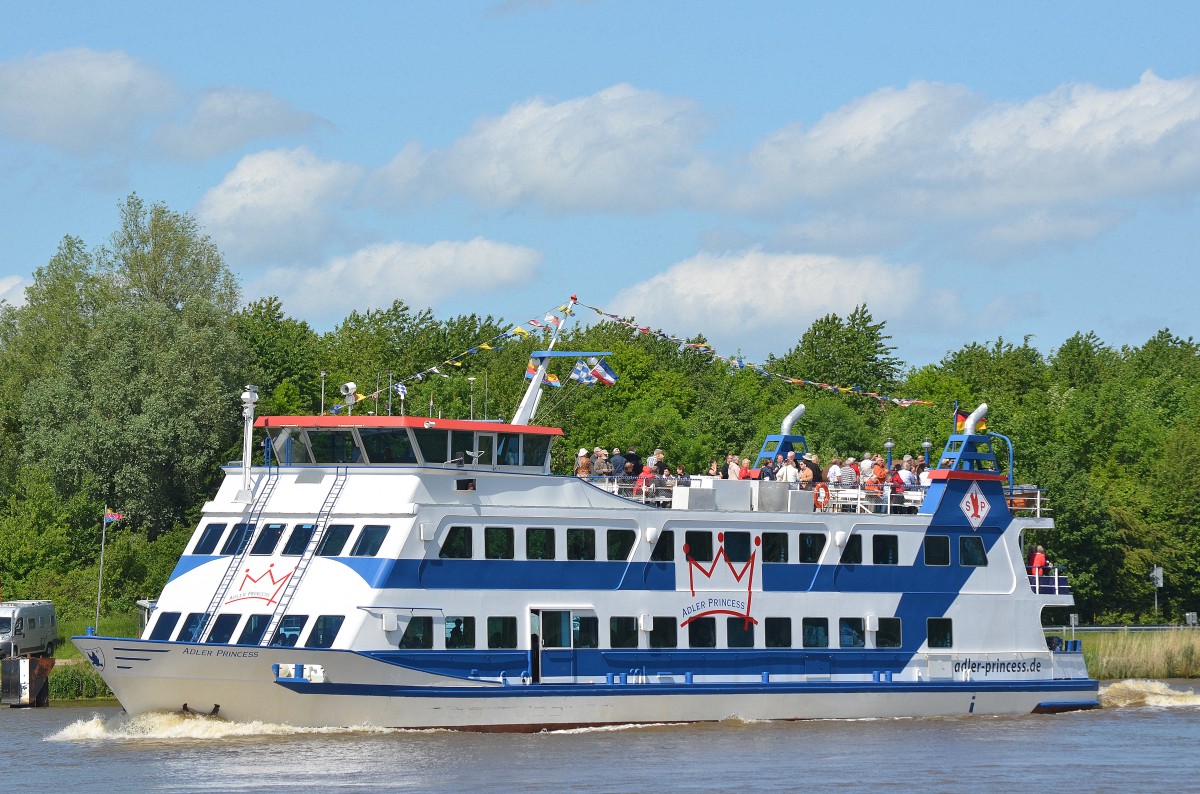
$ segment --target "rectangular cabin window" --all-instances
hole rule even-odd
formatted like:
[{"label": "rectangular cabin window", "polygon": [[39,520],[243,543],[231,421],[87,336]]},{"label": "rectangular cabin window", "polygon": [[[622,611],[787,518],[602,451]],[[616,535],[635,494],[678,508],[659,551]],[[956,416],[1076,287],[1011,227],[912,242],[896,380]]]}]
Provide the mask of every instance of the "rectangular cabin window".
[{"label": "rectangular cabin window", "polygon": [[254,531],[254,525],[245,523],[239,523],[234,525],[221,550],[221,555],[230,555],[234,556],[241,555],[246,548]]},{"label": "rectangular cabin window", "polygon": [[359,428],[359,435],[371,464],[416,464],[417,456],[406,428]]},{"label": "rectangular cabin window", "polygon": [[628,529],[609,529],[606,534],[607,548],[607,559],[611,561],[627,561],[636,541],[636,531]]},{"label": "rectangular cabin window", "polygon": [[902,648],[901,619],[897,617],[879,617],[878,622],[879,626],[876,635],[876,647],[883,649]]},{"label": "rectangular cabin window", "polygon": [[856,648],[865,646],[865,618],[840,618],[839,625],[840,647],[845,648]]},{"label": "rectangular cabin window", "polygon": [[595,530],[588,528],[567,528],[567,560],[596,560]]},{"label": "rectangular cabin window", "polygon": [[550,528],[528,527],[526,531],[526,560],[555,560],[555,543],[554,530]]},{"label": "rectangular cabin window", "polygon": [[727,647],[732,648],[754,648],[754,624],[744,618],[731,616],[726,618]]},{"label": "rectangular cabin window", "polygon": [[449,459],[448,452],[448,433],[444,430],[433,428],[413,428],[412,431],[416,439],[421,455],[426,463],[444,463]]},{"label": "rectangular cabin window", "polygon": [[227,526],[225,523],[209,523],[202,532],[201,536],[193,550],[193,554],[202,555],[211,555],[216,548],[219,541]]},{"label": "rectangular cabin window", "polygon": [[685,532],[685,554],[693,560],[700,562],[712,561],[714,557],[712,531],[694,530]]},{"label": "rectangular cabin window", "polygon": [[716,618],[711,616],[693,619],[688,625],[688,642],[690,648],[716,648]]},{"label": "rectangular cabin window", "polygon": [[515,544],[514,539],[514,530],[510,527],[484,527],[485,559],[514,559]]},{"label": "rectangular cabin window", "polygon": [[449,529],[439,552],[439,558],[446,559],[471,559],[473,555],[472,528],[468,526],[453,526]]},{"label": "rectangular cabin window", "polygon": [[206,640],[207,643],[216,643],[223,644],[228,643],[241,617],[239,614],[219,614],[215,620]]},{"label": "rectangular cabin window", "polygon": [[399,643],[399,649],[433,649],[433,616],[411,616]]},{"label": "rectangular cabin window", "polygon": [[476,478],[464,478],[455,480],[455,491],[477,491],[477,482]]},{"label": "rectangular cabin window", "polygon": [[473,431],[455,430],[450,432],[451,440],[450,460],[456,465],[470,466],[474,465],[477,455],[471,454],[479,452],[475,444],[475,435]]},{"label": "rectangular cabin window", "polygon": [[653,620],[652,627],[649,633],[649,648],[677,648],[677,623],[674,617],[655,616]]},{"label": "rectangular cabin window", "polygon": [[948,536],[928,536],[923,539],[924,559],[926,566],[948,566],[950,562],[950,545]]},{"label": "rectangular cabin window", "polygon": [[599,644],[598,637],[598,617],[591,615],[572,614],[572,632],[573,648],[597,648]]},{"label": "rectangular cabin window", "polygon": [[522,463],[526,466],[544,467],[547,456],[549,452],[551,436],[524,435],[522,447]]},{"label": "rectangular cabin window", "polygon": [[876,565],[898,565],[898,536],[880,534],[872,536],[872,563]]},{"label": "rectangular cabin window", "polygon": [[176,639],[181,642],[194,642],[198,641],[201,628],[209,617],[209,613],[190,613],[185,621]]},{"label": "rectangular cabin window", "polygon": [[570,611],[550,610],[542,610],[541,615],[541,645],[546,648],[565,648],[570,647],[571,637],[571,624],[570,619],[571,615]]},{"label": "rectangular cabin window", "polygon": [[952,619],[946,618],[927,618],[927,643],[929,648],[953,648],[953,642]]},{"label": "rectangular cabin window", "polygon": [[271,614],[251,614],[247,619],[237,643],[241,645],[258,645],[261,641],[264,634],[269,624],[271,618]]},{"label": "rectangular cabin window", "polygon": [[517,622],[515,617],[499,617],[491,616],[487,618],[488,649],[509,649],[517,647]]},{"label": "rectangular cabin window", "polygon": [[445,648],[450,649],[474,649],[476,644],[475,621],[474,616],[448,616],[445,620]]},{"label": "rectangular cabin window", "polygon": [[846,543],[841,553],[840,563],[844,565],[857,564],[862,564],[862,535],[855,534],[846,539]]},{"label": "rectangular cabin window", "polygon": [[826,535],[823,533],[801,533],[799,537],[799,557],[798,561],[801,563],[810,564],[818,563],[826,543]]},{"label": "rectangular cabin window", "polygon": [[335,557],[340,555],[351,533],[353,526],[348,524],[334,524],[327,527],[317,549],[316,556]]},{"label": "rectangular cabin window", "polygon": [[349,556],[360,557],[373,557],[378,553],[390,529],[389,525],[364,525],[351,551]]},{"label": "rectangular cabin window", "polygon": [[308,619],[308,615],[288,615],[283,618],[270,642],[270,646],[277,647],[295,647],[299,641],[300,635]]},{"label": "rectangular cabin window", "polygon": [[674,530],[665,530],[660,532],[650,556],[650,560],[656,562],[669,562],[674,560]]},{"label": "rectangular cabin window", "polygon": [[320,430],[308,429],[306,433],[311,447],[315,463],[340,464],[360,463],[364,462],[362,456],[351,431],[338,429]]},{"label": "rectangular cabin window", "polygon": [[765,644],[767,648],[792,648],[792,622],[790,617],[767,617],[764,622]]},{"label": "rectangular cabin window", "polygon": [[157,620],[149,638],[150,640],[163,641],[169,640],[176,626],[181,615],[179,612],[159,612]]},{"label": "rectangular cabin window", "polygon": [[610,618],[610,640],[609,644],[611,648],[638,648],[637,618],[630,616],[615,616]]},{"label": "rectangular cabin window", "polygon": [[280,523],[269,523],[264,527],[255,541],[251,549],[250,554],[259,556],[272,555],[287,525]]},{"label": "rectangular cabin window", "polygon": [[987,556],[982,537],[977,536],[960,536],[960,565],[971,567],[984,567],[988,565]]},{"label": "rectangular cabin window", "polygon": [[827,648],[829,644],[828,618],[802,618],[802,642],[804,648]]},{"label": "rectangular cabin window", "polygon": [[341,615],[320,615],[314,622],[313,627],[306,640],[304,647],[317,648],[331,648],[346,616]]},{"label": "rectangular cabin window", "polygon": [[284,556],[301,556],[307,548],[312,538],[315,529],[315,525],[311,523],[297,524],[293,529],[281,553]]},{"label": "rectangular cabin window", "polygon": [[753,547],[750,533],[742,531],[723,532],[723,545],[727,559],[731,562],[738,563],[744,563],[750,560]]},{"label": "rectangular cabin window", "polygon": [[788,534],[781,532],[763,532],[762,537],[762,559],[764,563],[787,563],[789,558],[789,551]]},{"label": "rectangular cabin window", "polygon": [[520,435],[509,433],[498,433],[497,450],[497,464],[507,466],[515,466],[520,465]]}]

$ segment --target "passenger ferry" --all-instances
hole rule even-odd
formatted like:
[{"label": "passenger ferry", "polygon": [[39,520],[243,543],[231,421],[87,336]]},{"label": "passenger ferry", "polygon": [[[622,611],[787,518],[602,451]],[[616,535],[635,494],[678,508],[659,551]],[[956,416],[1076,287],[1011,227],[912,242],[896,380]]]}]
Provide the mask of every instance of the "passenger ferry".
[{"label": "passenger ferry", "polygon": [[[1062,571],[1026,571],[1022,534],[1053,528],[1036,488],[1019,493],[999,471],[992,444],[1003,436],[975,432],[984,405],[949,439],[928,489],[895,499],[855,489],[796,490],[792,483],[701,478],[629,496],[616,482],[551,474],[551,451],[562,430],[530,424],[551,351],[541,351],[538,368],[512,423],[405,416],[254,416],[255,392],[243,393],[245,432],[242,465],[230,465],[138,639],[83,635],[72,639],[130,713],[186,710],[302,726],[372,726],[510,731],[661,722],[1018,714],[1096,708],[1099,690],[1075,641],[1049,648],[1042,629],[1042,611],[1074,604]],[[759,458],[807,450],[792,426],[801,408],[764,442]],[[253,436],[263,439],[262,463],[252,466]]]}]

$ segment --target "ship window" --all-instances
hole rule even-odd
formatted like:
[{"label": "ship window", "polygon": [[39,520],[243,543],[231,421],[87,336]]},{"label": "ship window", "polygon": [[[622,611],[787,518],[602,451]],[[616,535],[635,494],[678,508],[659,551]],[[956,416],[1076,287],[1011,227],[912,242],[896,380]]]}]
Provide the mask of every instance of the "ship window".
[{"label": "ship window", "polygon": [[182,642],[196,642],[199,638],[199,633],[203,625],[207,620],[209,616],[207,613],[190,613],[175,640]]},{"label": "ship window", "polygon": [[245,549],[249,541],[254,529],[254,525],[243,523],[238,523],[233,526],[226,541],[221,550],[221,555],[240,555]]},{"label": "ship window", "polygon": [[636,540],[636,531],[628,529],[609,529],[606,534],[607,546],[607,559],[611,561],[627,561]]},{"label": "ship window", "polygon": [[927,624],[928,648],[953,648],[953,642],[952,619],[946,618],[928,618]]},{"label": "ship window", "polygon": [[340,555],[346,543],[353,528],[352,525],[339,525],[329,525],[326,529],[316,552],[317,556],[331,557]]},{"label": "ship window", "polygon": [[872,539],[872,563],[876,565],[898,565],[898,537],[894,535],[874,535]]},{"label": "ship window", "polygon": [[567,560],[596,560],[595,530],[588,528],[567,528]]},{"label": "ship window", "polygon": [[548,453],[551,439],[547,436],[523,435],[523,465],[543,467]]},{"label": "ship window", "polygon": [[750,533],[741,531],[723,532],[723,546],[726,557],[730,562],[739,563],[749,562],[751,555],[752,546]]},{"label": "ship window", "polygon": [[857,564],[862,564],[862,536],[857,534],[849,536],[842,551],[840,562],[844,565]]},{"label": "ship window", "polygon": [[450,649],[475,649],[475,618],[471,616],[448,616],[445,621],[445,648]]},{"label": "ship window", "polygon": [[826,648],[829,644],[828,619],[824,618],[802,618],[802,640],[804,648]]},{"label": "ship window", "polygon": [[260,643],[272,616],[268,614],[253,614],[248,617],[245,625],[238,640],[238,644],[245,645],[256,645]]},{"label": "ship window", "polygon": [[314,621],[314,625],[305,642],[305,647],[318,648],[332,648],[339,630],[345,619],[344,615],[321,615]]},{"label": "ship window", "polygon": [[451,526],[449,530],[439,552],[439,557],[445,559],[469,559],[473,557],[472,540],[472,528],[468,526]]},{"label": "ship window", "polygon": [[839,623],[840,647],[847,648],[865,647],[865,618],[840,618]]},{"label": "ship window", "polygon": [[156,624],[150,635],[151,640],[165,641],[169,639],[174,629],[178,622],[181,613],[177,612],[161,612],[158,616]]},{"label": "ship window", "polygon": [[826,535],[823,533],[801,533],[799,539],[799,563],[818,563],[826,543]]},{"label": "ship window", "polygon": [[788,533],[774,532],[764,532],[762,536],[762,558],[764,563],[788,563],[789,554]]},{"label": "ship window", "polygon": [[674,534],[673,530],[665,530],[660,533],[650,556],[650,560],[656,562],[666,562],[673,561],[674,557]]},{"label": "ship window", "polygon": [[570,647],[570,611],[546,610],[541,612],[541,645],[546,648],[563,648]]},{"label": "ship window", "polygon": [[308,546],[314,531],[316,525],[309,523],[304,524],[299,524],[294,527],[281,553],[284,556],[301,556]]},{"label": "ship window", "polygon": [[206,640],[207,643],[228,643],[241,617],[239,614],[219,614],[215,620]]},{"label": "ship window", "polygon": [[631,616],[610,617],[610,640],[609,644],[611,648],[638,648],[637,619]]},{"label": "ship window", "polygon": [[652,628],[649,634],[649,648],[677,648],[677,626],[675,617],[657,617],[653,618]]},{"label": "ship window", "polygon": [[273,553],[287,525],[280,523],[272,523],[266,525],[260,533],[251,549],[251,555],[269,555]]},{"label": "ship window", "polygon": [[465,478],[455,480],[455,490],[460,491],[477,491],[477,480],[474,478]]},{"label": "ship window", "polygon": [[433,649],[433,637],[432,616],[411,616],[399,643],[399,649]]},{"label": "ship window", "polygon": [[484,535],[485,547],[485,558],[490,559],[514,559],[514,530],[510,527],[485,527]]},{"label": "ship window", "polygon": [[415,436],[421,453],[426,463],[443,463],[447,461],[448,435],[446,431],[437,429],[414,428],[413,432]]},{"label": "ship window", "polygon": [[948,566],[950,562],[950,545],[948,536],[928,536],[923,540],[925,565],[930,566]]},{"label": "ship window", "polygon": [[373,557],[378,553],[389,531],[390,527],[386,525],[365,525],[351,551],[349,556],[362,557]]},{"label": "ship window", "polygon": [[764,622],[765,645],[769,648],[790,648],[792,644],[792,625],[791,618],[783,617],[767,617]]},{"label": "ship window", "polygon": [[474,465],[475,461],[473,456],[467,453],[479,451],[474,442],[474,431],[467,431],[457,430],[451,432],[451,442],[450,461],[458,465]]},{"label": "ship window", "polygon": [[498,445],[497,462],[502,465],[506,465],[515,466],[520,464],[520,436],[516,434],[502,433],[498,437]]},{"label": "ship window", "polygon": [[353,434],[348,430],[311,430],[307,432],[315,463],[362,463],[361,453],[353,438]]},{"label": "ship window", "polygon": [[517,647],[517,622],[515,617],[487,617],[488,645],[489,649],[504,649]]},{"label": "ship window", "polygon": [[878,621],[879,626],[876,635],[876,648],[902,648],[901,619],[896,617],[881,617]]},{"label": "ship window", "polygon": [[[689,647],[696,648],[716,648],[716,618],[711,616],[693,619],[688,625],[688,639]],[[656,617],[656,629],[658,619]]]},{"label": "ship window", "polygon": [[696,561],[713,561],[713,540],[711,531],[685,531],[685,540],[684,551],[689,558]]},{"label": "ship window", "polygon": [[295,647],[299,639],[302,630],[308,619],[308,615],[288,615],[283,618],[270,642],[270,646],[283,647]]},{"label": "ship window", "polygon": [[221,536],[226,528],[227,524],[223,523],[209,523],[204,530],[192,553],[200,555],[211,555],[216,548]]},{"label": "ship window", "polygon": [[988,564],[987,556],[982,538],[977,536],[960,536],[960,565],[982,567]]},{"label": "ship window", "polygon": [[417,458],[406,429],[402,428],[359,428],[359,435],[371,463],[378,464],[417,463]]},{"label": "ship window", "polygon": [[526,560],[554,560],[555,554],[554,529],[548,528],[529,527],[526,531]]},{"label": "ship window", "polygon": [[573,648],[598,648],[598,618],[593,615],[572,615]]},{"label": "ship window", "polygon": [[727,647],[732,648],[754,648],[754,625],[747,618],[730,616],[726,620]]}]

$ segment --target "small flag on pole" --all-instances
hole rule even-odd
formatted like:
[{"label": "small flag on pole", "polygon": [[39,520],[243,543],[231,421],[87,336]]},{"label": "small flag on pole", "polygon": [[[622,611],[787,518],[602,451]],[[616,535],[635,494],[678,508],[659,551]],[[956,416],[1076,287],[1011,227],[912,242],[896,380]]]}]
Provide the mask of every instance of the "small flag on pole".
[{"label": "small flag on pole", "polygon": [[105,524],[123,520],[124,516],[121,514],[106,508],[103,515],[103,522]]},{"label": "small flag on pole", "polygon": [[605,385],[613,385],[617,382],[618,377],[609,365],[608,365],[602,358],[591,370],[590,374],[592,375]]},{"label": "small flag on pole", "polygon": [[395,386],[395,390],[400,397],[402,398],[406,397],[407,393],[407,388],[405,384],[401,383],[397,383]]}]

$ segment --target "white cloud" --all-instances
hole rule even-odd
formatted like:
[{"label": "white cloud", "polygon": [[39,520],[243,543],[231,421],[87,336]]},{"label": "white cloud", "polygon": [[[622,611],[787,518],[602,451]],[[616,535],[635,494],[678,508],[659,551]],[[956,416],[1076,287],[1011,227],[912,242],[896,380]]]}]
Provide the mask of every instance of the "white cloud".
[{"label": "white cloud", "polygon": [[427,245],[399,242],[372,245],[347,256],[333,259],[324,266],[306,269],[275,269],[255,289],[262,294],[278,294],[291,313],[309,317],[342,317],[351,310],[388,305],[397,297],[416,307],[434,306],[451,297],[462,294],[479,294],[531,282],[542,259],[542,253],[530,248],[477,238],[467,241],[442,241]]},{"label": "white cloud", "polygon": [[165,76],[121,51],[99,52],[84,47],[13,59],[0,63],[0,133],[85,156],[127,150],[139,136],[148,118],[168,110],[176,99],[175,89]]},{"label": "white cloud", "polygon": [[180,159],[199,161],[227,151],[234,151],[252,140],[305,133],[324,122],[314,114],[298,110],[291,104],[265,91],[233,86],[203,91],[194,97],[188,118],[182,122],[166,125],[157,132],[156,140],[160,148],[170,156]]},{"label": "white cloud", "polygon": [[27,284],[26,280],[22,277],[17,275],[7,275],[5,276],[0,276],[0,302],[5,302],[14,306],[19,306],[25,304],[25,296],[24,291]]},{"label": "white cloud", "polygon": [[350,199],[360,180],[363,169],[352,164],[320,160],[305,148],[266,151],[244,156],[221,183],[207,192],[197,206],[197,215],[208,231],[227,253],[240,260],[287,261],[315,259],[342,231],[333,212],[336,207]]}]

